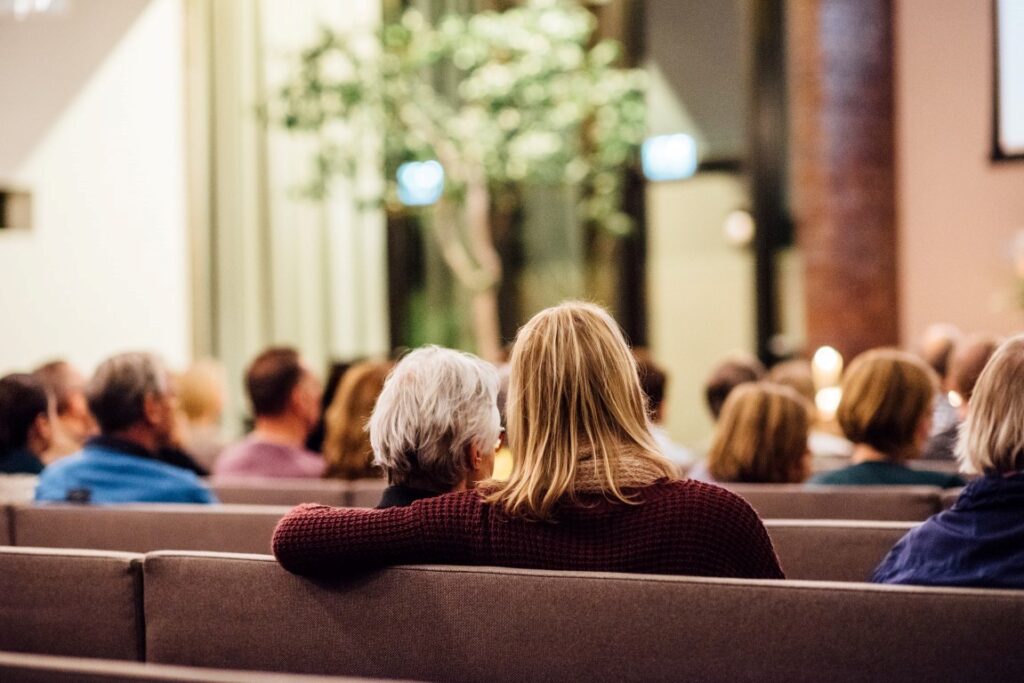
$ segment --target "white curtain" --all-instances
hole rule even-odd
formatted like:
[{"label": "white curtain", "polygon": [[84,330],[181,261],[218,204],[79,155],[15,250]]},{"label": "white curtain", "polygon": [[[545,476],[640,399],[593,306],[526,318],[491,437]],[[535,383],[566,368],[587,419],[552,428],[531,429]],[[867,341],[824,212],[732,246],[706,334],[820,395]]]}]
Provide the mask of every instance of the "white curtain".
[{"label": "white curtain", "polygon": [[[318,27],[326,21],[333,27],[375,26],[380,20],[380,4],[375,0],[353,3],[330,0],[191,0],[187,3],[190,211],[192,234],[194,345],[197,356],[215,356],[224,363],[231,381],[227,425],[236,429],[245,410],[240,378],[249,359],[269,344],[286,344],[298,347],[315,368],[325,368],[329,360],[378,355],[388,352],[385,222],[381,212],[357,211],[345,182],[336,183],[330,199],[317,204],[296,195],[311,169],[314,141],[297,137],[258,116],[260,107],[288,75],[295,55],[316,39]],[[379,166],[371,151],[365,163],[370,177]]]}]

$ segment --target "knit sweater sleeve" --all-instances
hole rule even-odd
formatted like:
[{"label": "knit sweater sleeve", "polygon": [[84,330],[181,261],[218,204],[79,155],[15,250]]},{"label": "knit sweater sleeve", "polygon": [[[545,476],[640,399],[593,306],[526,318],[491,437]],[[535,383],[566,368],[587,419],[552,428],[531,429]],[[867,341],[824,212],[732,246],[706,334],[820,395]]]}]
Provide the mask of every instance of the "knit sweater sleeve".
[{"label": "knit sweater sleeve", "polygon": [[388,565],[408,563],[468,563],[478,548],[472,541],[473,534],[466,533],[478,504],[478,497],[471,493],[449,495],[418,501],[410,506],[381,509],[337,508],[306,503],[295,508],[279,521],[274,532],[272,546],[275,557],[286,570],[298,574],[312,576],[330,576]]}]

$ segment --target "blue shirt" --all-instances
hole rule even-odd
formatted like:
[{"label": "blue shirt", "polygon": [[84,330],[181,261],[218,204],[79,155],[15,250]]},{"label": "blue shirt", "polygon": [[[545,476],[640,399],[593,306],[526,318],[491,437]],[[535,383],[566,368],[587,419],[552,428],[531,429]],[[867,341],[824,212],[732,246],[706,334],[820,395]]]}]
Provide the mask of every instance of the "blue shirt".
[{"label": "blue shirt", "polygon": [[996,475],[986,476],[968,484],[952,508],[933,516],[903,537],[893,548],[875,571],[871,581],[879,583],[1006,588],[1024,588],[1024,472],[1006,477]]},{"label": "blue shirt", "polygon": [[217,503],[217,499],[193,472],[161,462],[146,455],[144,450],[132,445],[101,437],[90,441],[82,450],[47,467],[40,476],[35,493],[35,501],[48,501],[98,503],[137,503],[141,502],[188,503]]}]

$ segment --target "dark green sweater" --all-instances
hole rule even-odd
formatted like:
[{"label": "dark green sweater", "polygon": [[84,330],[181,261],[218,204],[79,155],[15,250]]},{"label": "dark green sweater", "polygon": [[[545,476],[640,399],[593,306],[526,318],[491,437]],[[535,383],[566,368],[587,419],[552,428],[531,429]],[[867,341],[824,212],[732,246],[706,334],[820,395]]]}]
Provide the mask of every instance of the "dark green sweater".
[{"label": "dark green sweater", "polygon": [[868,461],[838,470],[816,474],[808,480],[808,484],[827,485],[911,485],[934,486],[945,488],[963,487],[966,482],[956,475],[939,472],[915,470],[895,463],[876,461]]}]

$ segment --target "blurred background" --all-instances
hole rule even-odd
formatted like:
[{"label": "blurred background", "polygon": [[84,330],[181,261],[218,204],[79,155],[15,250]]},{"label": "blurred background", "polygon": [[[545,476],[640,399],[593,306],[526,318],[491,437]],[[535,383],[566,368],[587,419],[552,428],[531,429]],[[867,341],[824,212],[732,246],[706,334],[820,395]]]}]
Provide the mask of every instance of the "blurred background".
[{"label": "blurred background", "polygon": [[700,445],[711,431],[701,386],[712,366],[730,351],[747,351],[769,364],[832,346],[847,357],[877,345],[910,345],[931,322],[1007,334],[1021,328],[1024,293],[1024,1],[1012,0],[613,0],[598,2],[445,0],[0,0],[0,372],[29,367],[59,356],[88,371],[114,351],[155,350],[178,368],[205,357],[221,361],[231,381],[225,426],[239,433],[246,412],[239,379],[247,362],[269,343],[293,345],[320,367],[430,343],[466,348],[498,362],[519,326],[538,310],[568,298],[591,299],[610,308],[635,346],[645,347],[670,375],[666,425],[676,441]]}]

